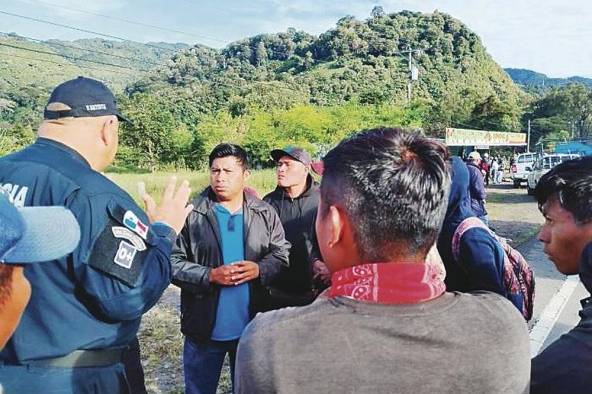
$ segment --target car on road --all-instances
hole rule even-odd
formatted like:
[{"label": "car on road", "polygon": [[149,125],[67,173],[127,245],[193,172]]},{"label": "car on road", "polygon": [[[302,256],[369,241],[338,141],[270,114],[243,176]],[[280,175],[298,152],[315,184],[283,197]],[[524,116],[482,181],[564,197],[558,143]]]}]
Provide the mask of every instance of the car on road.
[{"label": "car on road", "polygon": [[557,165],[565,161],[580,157],[580,154],[546,154],[536,160],[533,167],[527,167],[526,170],[529,171],[527,179],[527,192],[530,196],[534,194],[534,190],[540,178],[552,168]]},{"label": "car on road", "polygon": [[521,183],[527,181],[529,170],[528,172],[527,167],[532,168],[538,156],[538,153],[523,153],[518,155],[515,161],[511,166],[511,177],[515,188],[520,187]]}]

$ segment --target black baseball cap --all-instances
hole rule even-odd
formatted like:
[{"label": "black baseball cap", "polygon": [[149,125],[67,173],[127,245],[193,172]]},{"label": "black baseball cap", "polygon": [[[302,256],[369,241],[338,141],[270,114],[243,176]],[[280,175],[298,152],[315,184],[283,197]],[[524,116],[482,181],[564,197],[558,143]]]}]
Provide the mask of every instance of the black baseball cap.
[{"label": "black baseball cap", "polygon": [[113,94],[102,82],[81,76],[75,79],[67,81],[57,86],[52,92],[44,111],[44,119],[57,119],[67,117],[92,117],[112,115],[117,116],[120,121],[129,122],[129,120],[120,114],[117,107],[115,98]]},{"label": "black baseball cap", "polygon": [[288,146],[282,149],[276,149],[271,151],[271,156],[276,163],[282,157],[287,155],[307,166],[311,164],[312,160],[308,152],[301,148],[293,146]]}]

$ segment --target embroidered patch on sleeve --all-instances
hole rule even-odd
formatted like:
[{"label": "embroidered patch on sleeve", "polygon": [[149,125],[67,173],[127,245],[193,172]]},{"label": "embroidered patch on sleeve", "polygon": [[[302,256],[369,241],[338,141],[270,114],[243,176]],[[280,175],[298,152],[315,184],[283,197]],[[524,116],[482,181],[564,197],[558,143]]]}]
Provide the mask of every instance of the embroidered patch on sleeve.
[{"label": "embroidered patch on sleeve", "polygon": [[140,235],[143,239],[147,239],[148,230],[148,226],[141,221],[132,211],[129,210],[125,212],[123,220],[123,224],[130,229]]},{"label": "embroidered patch on sleeve", "polygon": [[120,280],[124,283],[130,286],[134,286],[141,272],[143,263],[151,245],[147,244],[145,240],[135,232],[130,230],[124,223],[124,213],[131,212],[123,210],[120,206],[116,206],[115,209],[109,209],[109,218],[106,224],[94,245],[88,263],[92,267],[114,277]]}]

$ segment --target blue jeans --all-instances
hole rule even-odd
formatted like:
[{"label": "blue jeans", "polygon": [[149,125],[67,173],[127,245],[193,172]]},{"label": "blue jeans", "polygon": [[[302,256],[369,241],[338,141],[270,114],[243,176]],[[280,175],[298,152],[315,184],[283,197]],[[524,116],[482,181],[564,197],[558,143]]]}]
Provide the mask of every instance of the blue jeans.
[{"label": "blue jeans", "polygon": [[204,343],[197,343],[186,337],[185,338],[183,356],[185,388],[185,394],[215,394],[216,392],[224,360],[227,353],[229,354],[231,374],[234,390],[234,375],[236,352],[239,340],[225,341],[218,341],[210,340]]}]

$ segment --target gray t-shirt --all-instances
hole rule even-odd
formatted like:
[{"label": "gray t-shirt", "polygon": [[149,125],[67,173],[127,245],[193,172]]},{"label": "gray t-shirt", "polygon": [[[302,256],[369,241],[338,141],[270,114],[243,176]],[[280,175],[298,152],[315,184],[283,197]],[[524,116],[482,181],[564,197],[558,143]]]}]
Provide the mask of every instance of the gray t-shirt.
[{"label": "gray t-shirt", "polygon": [[412,305],[386,305],[365,303],[342,297],[334,299],[319,299],[309,306],[297,308],[287,308],[258,315],[247,327],[240,341],[237,358],[235,383],[237,393],[407,393],[494,394],[528,393],[530,373],[529,341],[527,327],[522,317],[513,305],[501,296],[487,292],[447,293],[433,301]]}]

